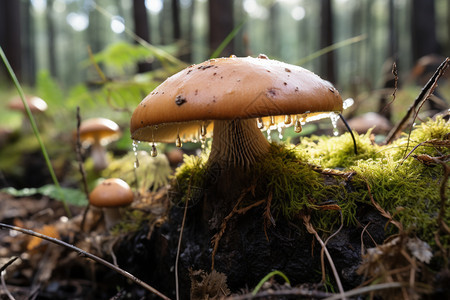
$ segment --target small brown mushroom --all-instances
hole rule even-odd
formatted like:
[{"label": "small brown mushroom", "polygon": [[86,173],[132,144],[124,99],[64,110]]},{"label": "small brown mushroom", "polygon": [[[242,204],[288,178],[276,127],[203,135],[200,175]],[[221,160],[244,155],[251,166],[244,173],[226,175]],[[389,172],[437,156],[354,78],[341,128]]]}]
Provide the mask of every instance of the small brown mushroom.
[{"label": "small brown mushroom", "polygon": [[178,147],[185,141],[203,140],[213,134],[213,141],[208,164],[218,164],[223,168],[247,168],[269,151],[269,144],[260,129],[276,130],[280,127],[295,126],[295,130],[299,133],[304,122],[326,116],[331,112],[342,112],[343,102],[337,90],[328,82],[304,68],[269,59],[262,54],[258,58],[247,57],[243,58],[233,56],[228,58],[212,59],[197,65],[193,65],[168,78],[142,101],[132,114],[130,130],[133,140],[153,142],[175,142]]},{"label": "small brown mushroom", "polygon": [[83,146],[87,148],[87,147],[91,146],[91,156],[93,160],[94,164],[94,168],[96,171],[100,171],[106,168],[108,164],[106,157],[106,150],[105,146],[110,143],[116,140],[120,137],[120,131],[119,127],[116,123],[111,120],[103,118],[91,118],[93,119],[88,119],[82,122],[80,126],[80,140]]},{"label": "small brown mushroom", "polygon": [[[22,123],[22,128],[25,132],[29,132],[31,130],[31,126],[29,120],[25,107],[22,101],[21,97],[17,96],[17,97],[12,98],[8,104],[8,108],[12,110],[20,111],[24,116]],[[42,99],[36,96],[29,95],[25,95],[25,100],[27,103],[30,110],[35,116],[42,113],[46,111],[48,107],[47,103]]]},{"label": "small brown mushroom", "polygon": [[93,189],[89,196],[89,200],[90,204],[96,207],[101,208],[104,214],[106,227],[107,229],[111,229],[115,225],[121,220],[121,208],[131,204],[134,198],[134,195],[131,189],[127,183],[121,179],[117,178],[111,178],[103,181]]}]

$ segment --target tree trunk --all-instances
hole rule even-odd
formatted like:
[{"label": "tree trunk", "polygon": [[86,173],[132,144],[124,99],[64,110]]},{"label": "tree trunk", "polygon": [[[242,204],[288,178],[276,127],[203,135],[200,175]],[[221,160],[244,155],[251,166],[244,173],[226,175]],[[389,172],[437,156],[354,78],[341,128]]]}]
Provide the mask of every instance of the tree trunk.
[{"label": "tree trunk", "polygon": [[[133,0],[133,8],[134,28],[135,34],[144,40],[150,43],[150,33],[146,7],[145,6],[145,0]],[[152,63],[138,63],[138,73],[143,73],[152,70]]]},{"label": "tree trunk", "polygon": [[[333,44],[333,26],[332,5],[331,0],[321,0],[321,20],[320,47],[324,48]],[[332,51],[322,56],[321,62],[321,76],[330,82],[335,83],[334,51]]]},{"label": "tree trunk", "polygon": [[56,64],[57,58],[56,52],[55,37],[55,33],[53,13],[51,8],[53,5],[54,0],[48,0],[47,3],[48,7],[46,10],[46,16],[47,42],[49,67],[50,75],[55,78],[57,77],[57,62]]},{"label": "tree trunk", "polygon": [[181,37],[181,32],[180,17],[180,13],[179,0],[172,0],[172,19],[173,33],[173,37],[175,41],[178,41]]},{"label": "tree trunk", "polygon": [[413,0],[411,25],[412,43],[413,60],[416,61],[421,57],[430,54],[439,54],[439,46],[436,35],[435,20],[435,0]]},{"label": "tree trunk", "polygon": [[[209,44],[211,53],[215,51],[218,47],[231,32],[233,29],[233,1],[209,0]],[[233,42],[231,41],[224,49],[219,56],[228,56],[234,54]]]},{"label": "tree trunk", "polygon": [[[0,44],[18,79],[21,81],[23,77],[21,55],[21,23],[19,22],[21,14],[20,8],[21,2],[19,1],[0,1]],[[6,78],[9,77],[5,71]],[[5,68],[0,68],[4,72]]]}]

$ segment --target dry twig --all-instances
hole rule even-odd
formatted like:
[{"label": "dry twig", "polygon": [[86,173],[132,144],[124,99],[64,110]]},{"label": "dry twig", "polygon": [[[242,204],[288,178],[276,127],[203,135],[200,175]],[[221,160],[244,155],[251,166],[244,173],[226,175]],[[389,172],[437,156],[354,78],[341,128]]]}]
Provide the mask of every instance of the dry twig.
[{"label": "dry twig", "polygon": [[339,298],[345,300],[346,298],[344,294],[344,290],[339,276],[336,268],[330,254],[329,253],[326,247],[326,245],[322,240],[310,222],[310,216],[308,215],[302,215],[302,218],[305,226],[307,230],[310,234],[313,234],[321,245],[322,249],[325,253],[329,262],[331,268],[333,272],[339,291],[341,297]]},{"label": "dry twig", "polygon": [[16,231],[33,236],[49,241],[53,243],[67,248],[78,253],[80,257],[81,256],[89,258],[115,271],[139,285],[163,299],[170,300],[169,298],[157,290],[128,272],[115,266],[109,262],[99,257],[85,251],[79,248],[65,242],[36,232],[31,230],[11,225],[0,223],[0,229],[7,229]]},{"label": "dry twig", "polygon": [[441,64],[433,75],[424,87],[419,95],[414,102],[409,108],[406,114],[400,122],[390,131],[385,140],[385,144],[389,144],[397,138],[406,127],[411,116],[415,112],[414,120],[415,119],[420,109],[420,108],[431,95],[437,86],[437,82],[444,73],[450,62],[450,58],[447,57]]}]

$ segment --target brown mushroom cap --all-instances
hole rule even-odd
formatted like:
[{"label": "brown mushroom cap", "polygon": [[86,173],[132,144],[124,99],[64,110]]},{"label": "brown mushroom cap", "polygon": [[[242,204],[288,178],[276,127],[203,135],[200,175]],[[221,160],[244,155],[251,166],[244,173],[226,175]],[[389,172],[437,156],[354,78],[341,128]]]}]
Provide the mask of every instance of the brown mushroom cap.
[{"label": "brown mushroom cap", "polygon": [[80,126],[80,139],[83,144],[87,144],[100,143],[101,145],[105,145],[113,141],[117,140],[120,136],[120,129],[118,125],[114,121],[104,118],[91,118],[93,119],[88,119],[82,122]]},{"label": "brown mushroom cap", "polygon": [[306,69],[274,60],[261,55],[257,58],[248,57],[242,58],[235,57],[212,59],[197,65],[191,66],[170,77],[147,96],[134,111],[131,119],[130,130],[133,139],[152,142],[174,142],[178,136],[187,141],[199,138],[199,127],[204,126],[207,130],[207,134],[211,134],[214,120],[231,120],[257,118],[261,118],[267,129],[270,122],[269,115],[277,123],[283,121],[285,115],[300,115],[303,120],[308,116],[321,114],[325,112],[338,112],[342,111],[343,102],[337,90],[328,82]]},{"label": "brown mushroom cap", "polygon": [[89,201],[91,205],[98,207],[112,207],[123,206],[131,204],[133,200],[134,195],[131,189],[127,183],[121,179],[117,178],[111,178],[105,180],[95,187],[89,195]]},{"label": "brown mushroom cap", "polygon": [[[42,99],[36,96],[26,95],[25,98],[29,107],[32,112],[41,112],[45,111],[48,107],[47,103]],[[13,110],[16,110],[24,112],[25,110],[24,104],[19,96],[15,97],[9,102],[8,107]]]}]

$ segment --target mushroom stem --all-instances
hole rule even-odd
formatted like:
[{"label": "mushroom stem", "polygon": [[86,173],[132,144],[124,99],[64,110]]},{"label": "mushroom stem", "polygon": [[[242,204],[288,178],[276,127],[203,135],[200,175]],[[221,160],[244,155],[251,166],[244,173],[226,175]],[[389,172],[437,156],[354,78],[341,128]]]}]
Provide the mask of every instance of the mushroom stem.
[{"label": "mushroom stem", "polygon": [[91,156],[93,160],[94,165],[94,169],[97,171],[101,171],[105,169],[108,165],[106,155],[106,151],[105,147],[101,145],[100,141],[94,141],[96,142],[92,144],[91,151]]},{"label": "mushroom stem", "polygon": [[216,164],[224,168],[235,167],[247,169],[261,157],[269,151],[269,143],[261,132],[257,125],[256,119],[236,119],[234,120],[218,120],[214,121],[213,139],[210,156],[208,161],[209,165]]}]

